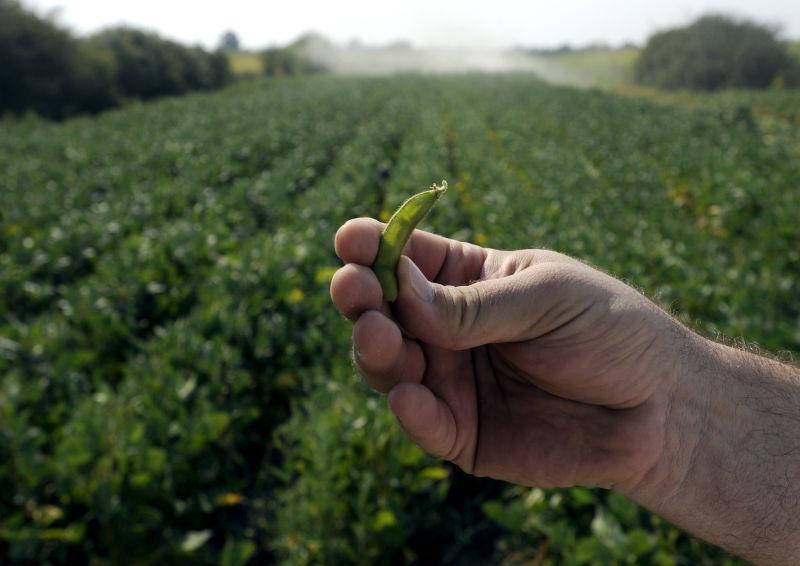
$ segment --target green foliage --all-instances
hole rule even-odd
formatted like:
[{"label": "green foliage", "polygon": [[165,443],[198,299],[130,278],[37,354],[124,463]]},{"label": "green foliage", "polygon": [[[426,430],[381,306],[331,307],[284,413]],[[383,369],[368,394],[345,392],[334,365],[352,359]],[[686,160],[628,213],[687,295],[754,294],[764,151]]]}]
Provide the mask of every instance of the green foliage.
[{"label": "green foliage", "polygon": [[424,455],[421,451],[403,439],[381,399],[365,393],[353,376],[348,363],[338,365],[332,375],[335,381],[323,384],[293,412],[293,416],[276,435],[277,446],[284,455],[284,464],[279,473],[284,486],[275,502],[276,538],[273,544],[282,560],[300,564],[313,564],[322,562],[371,564],[381,559],[400,559],[411,555],[403,550],[409,537],[423,525],[435,525],[438,505],[443,501],[448,489],[448,470]]},{"label": "green foliage", "polygon": [[117,94],[113,78],[114,62],[108,55],[76,41],[66,32],[51,22],[26,11],[14,0],[0,0],[0,51],[4,55],[0,68],[0,112],[19,113],[30,110],[51,118],[62,118],[77,112],[96,112],[117,103]]},{"label": "green foliage", "polygon": [[668,89],[713,90],[728,88],[766,88],[777,83],[790,85],[796,80],[799,64],[791,58],[785,45],[779,42],[771,29],[748,21],[740,21],[724,16],[705,16],[687,27],[660,32],[651,37],[637,61],[635,73],[637,82],[645,85]]},{"label": "green foliage", "polygon": [[229,79],[227,64],[227,59],[223,53],[210,54],[199,48],[188,48],[150,33],[128,28],[117,28],[104,31],[90,39],[94,45],[111,53],[116,63],[116,82],[121,93],[126,96],[146,99],[167,94],[181,94],[191,90],[217,88],[225,85]]},{"label": "green foliage", "polygon": [[223,52],[209,53],[199,48],[188,48],[147,33],[126,29],[108,30],[88,40],[77,40],[54,23],[25,10],[16,0],[0,0],[0,50],[3,54],[3,63],[0,67],[0,113],[19,114],[30,110],[46,117],[60,119],[79,113],[93,113],[119,104],[123,98],[148,98],[168,94],[180,94],[190,90],[218,88],[230,82],[231,76],[227,58]]},{"label": "green foliage", "polygon": [[697,109],[552,86],[521,76],[361,79],[309,77],[242,84],[222,92],[172,98],[60,124],[37,121],[6,122],[0,132],[0,496],[0,563],[196,563],[207,564],[399,562],[478,564],[537,560],[543,564],[731,564],[735,563],[619,496],[599,490],[530,490],[472,477],[426,456],[406,441],[378,396],[367,391],[350,369],[350,327],[330,305],[329,280],[339,264],[331,247],[337,226],[353,216],[388,216],[405,197],[444,177],[449,181],[448,203],[423,221],[423,228],[497,248],[546,247],[576,255],[636,284],[690,325],[702,320],[702,331],[745,337],[773,350],[799,350],[800,303],[794,283],[800,265],[797,238],[800,101],[793,92],[725,93],[700,98]]},{"label": "green foliage", "polygon": [[733,566],[739,562],[720,552],[707,548],[675,530],[662,520],[646,512],[619,494],[582,488],[547,490],[514,487],[507,490],[502,498],[486,502],[483,507],[486,516],[509,533],[498,542],[498,549],[508,563],[554,563],[572,566],[592,564],[673,566],[678,564],[715,565]]}]

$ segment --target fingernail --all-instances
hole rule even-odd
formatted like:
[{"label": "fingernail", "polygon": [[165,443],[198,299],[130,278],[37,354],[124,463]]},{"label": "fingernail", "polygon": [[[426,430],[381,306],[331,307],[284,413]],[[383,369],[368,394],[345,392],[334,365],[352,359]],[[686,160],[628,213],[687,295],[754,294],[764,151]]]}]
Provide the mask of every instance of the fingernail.
[{"label": "fingernail", "polygon": [[405,264],[400,268],[405,270],[408,277],[408,281],[414,293],[421,302],[428,303],[433,303],[433,289],[431,284],[425,277],[414,263],[404,255],[400,261]]}]

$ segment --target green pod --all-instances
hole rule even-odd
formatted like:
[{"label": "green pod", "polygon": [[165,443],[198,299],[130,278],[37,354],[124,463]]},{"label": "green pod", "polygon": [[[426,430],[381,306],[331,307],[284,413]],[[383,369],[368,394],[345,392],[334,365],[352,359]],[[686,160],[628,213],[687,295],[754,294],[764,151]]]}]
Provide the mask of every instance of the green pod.
[{"label": "green pod", "polygon": [[380,283],[384,298],[391,303],[398,297],[398,286],[396,274],[396,267],[405,245],[416,227],[424,218],[447,189],[447,182],[443,180],[440,186],[432,185],[430,189],[412,196],[405,201],[389,220],[381,235],[377,255],[372,267]]}]

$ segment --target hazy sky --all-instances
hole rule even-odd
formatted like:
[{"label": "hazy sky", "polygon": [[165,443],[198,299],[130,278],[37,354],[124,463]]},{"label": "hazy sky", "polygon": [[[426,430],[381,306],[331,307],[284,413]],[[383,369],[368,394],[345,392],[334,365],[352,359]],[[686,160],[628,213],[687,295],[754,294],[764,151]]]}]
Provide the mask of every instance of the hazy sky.
[{"label": "hazy sky", "polygon": [[628,41],[641,42],[654,30],[685,23],[699,15],[711,11],[721,11],[754,18],[762,22],[781,26],[785,37],[800,38],[800,0],[702,0],[698,1],[548,0],[513,1],[507,0],[410,0],[385,2],[378,0],[284,0],[280,1],[212,0],[22,0],[25,4],[43,13],[57,7],[60,11],[59,21],[81,34],[114,24],[124,23],[153,30],[184,42],[215,46],[222,32],[228,28],[236,31],[244,45],[251,48],[290,41],[305,31],[314,30],[342,43],[357,37],[367,43],[384,43],[398,39],[407,39],[417,46],[475,45],[501,47],[517,45],[534,46],[554,46],[567,42],[577,45],[600,41],[618,44]]}]

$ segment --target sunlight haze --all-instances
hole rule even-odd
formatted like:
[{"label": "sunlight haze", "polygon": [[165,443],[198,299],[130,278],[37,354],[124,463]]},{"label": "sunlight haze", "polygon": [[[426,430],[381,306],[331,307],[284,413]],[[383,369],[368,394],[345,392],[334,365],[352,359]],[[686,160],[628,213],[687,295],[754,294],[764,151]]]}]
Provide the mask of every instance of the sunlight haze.
[{"label": "sunlight haze", "polygon": [[44,13],[56,10],[58,21],[80,34],[89,34],[105,27],[122,24],[149,29],[177,40],[214,47],[225,30],[235,30],[245,48],[259,48],[272,44],[286,44],[306,31],[316,31],[337,42],[348,42],[354,39],[370,44],[382,44],[398,40],[409,40],[416,46],[553,47],[567,43],[576,46],[600,41],[615,46],[628,42],[642,43],[653,31],[687,23],[701,14],[719,12],[748,17],[780,28],[785,38],[800,38],[800,8],[784,0],[741,0],[661,3],[602,0],[592,3],[576,0],[519,2],[506,0],[483,2],[461,0],[388,2],[370,2],[363,0],[341,0],[337,2],[255,2],[240,0],[221,2],[203,2],[148,0],[129,2],[94,0],[23,0],[23,4]]}]

